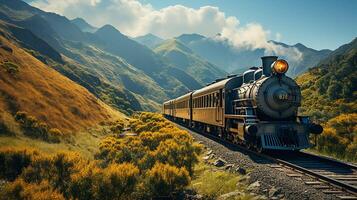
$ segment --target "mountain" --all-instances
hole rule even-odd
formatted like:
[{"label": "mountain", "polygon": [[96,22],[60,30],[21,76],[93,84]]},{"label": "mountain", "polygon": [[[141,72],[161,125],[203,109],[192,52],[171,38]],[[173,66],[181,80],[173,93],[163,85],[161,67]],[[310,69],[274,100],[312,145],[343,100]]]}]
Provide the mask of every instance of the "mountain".
[{"label": "mountain", "polygon": [[[0,22],[0,104],[1,116],[0,123],[4,123],[3,115],[13,116],[19,111],[24,111],[47,123],[50,127],[59,129],[62,131],[69,132],[83,129],[94,126],[101,122],[109,119],[116,115],[120,114],[106,105],[87,90],[59,73],[43,63],[30,54],[21,46],[22,41],[17,41],[12,32],[8,30],[9,24],[4,24],[4,22]],[[12,26],[11,30],[20,29]],[[42,43],[39,39],[35,39],[35,41]]]},{"label": "mountain", "polygon": [[[158,55],[150,49],[144,45],[140,44],[126,36],[121,33],[117,29],[110,25],[105,25],[96,31],[95,35],[102,40],[104,44],[101,48],[106,51],[110,53],[121,57],[127,61],[130,64],[141,70],[146,74],[152,78],[163,88],[168,95],[172,97],[177,95],[177,92],[181,94],[191,90],[199,88],[200,84],[193,78],[189,75],[179,69],[174,69],[170,63],[166,62]],[[178,73],[184,76],[176,77],[175,76],[176,73],[172,73],[172,71],[181,71]],[[187,84],[190,82],[196,84]]]},{"label": "mountain", "polygon": [[[259,58],[265,55],[265,49],[257,49],[253,50],[249,49],[238,49],[230,45],[228,41],[224,40],[218,40],[214,38],[208,38],[201,35],[193,34],[184,34],[176,38],[176,39],[183,43],[203,58],[219,67],[219,68],[228,72],[236,74],[244,72],[247,69],[252,66],[259,66],[261,62]],[[310,68],[316,65],[319,61],[327,56],[330,52],[330,50],[324,50],[318,51],[307,47],[301,44],[292,45],[292,46],[286,44],[273,41],[267,41],[286,48],[295,48],[302,53],[302,59],[297,61],[291,60],[286,56],[282,56],[282,58],[287,59],[290,64],[290,69],[287,74],[294,77]]]},{"label": "mountain", "polygon": [[205,85],[219,78],[226,76],[226,72],[220,69],[216,66],[206,61],[198,56],[190,49],[179,41],[175,39],[171,39],[164,42],[160,45],[155,48],[154,50],[156,53],[161,55],[172,63],[177,68],[181,69],[189,74],[194,75],[197,80],[198,80],[200,84]]},{"label": "mountain", "polygon": [[94,33],[97,29],[97,28],[91,25],[84,20],[85,19],[80,18],[76,18],[72,20],[71,19],[71,23],[72,23],[78,27],[82,32],[87,32]]},{"label": "mountain", "polygon": [[179,41],[187,46],[191,49],[197,54],[201,57],[205,59],[209,62],[219,67],[220,69],[230,73],[234,71],[235,73],[242,72],[252,66],[258,65],[261,62],[259,61],[260,57],[259,56],[264,54],[264,50],[248,51],[240,51],[230,46],[227,41],[216,40],[213,38],[208,38],[201,35],[195,34],[183,34],[176,38]]},{"label": "mountain", "polygon": [[150,48],[154,48],[164,41],[163,39],[157,36],[150,33],[142,36],[136,37],[135,36],[134,40]]}]

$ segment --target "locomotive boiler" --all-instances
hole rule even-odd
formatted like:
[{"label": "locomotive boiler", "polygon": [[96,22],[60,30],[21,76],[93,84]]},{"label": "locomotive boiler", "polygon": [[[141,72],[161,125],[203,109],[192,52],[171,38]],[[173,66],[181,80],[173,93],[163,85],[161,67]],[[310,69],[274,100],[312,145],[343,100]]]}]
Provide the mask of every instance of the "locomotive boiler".
[{"label": "locomotive boiler", "polygon": [[262,57],[262,67],[252,67],[241,75],[233,75],[226,78],[217,80],[203,88],[186,94],[175,99],[168,101],[163,104],[163,114],[168,118],[192,128],[198,129],[218,136],[236,143],[244,144],[259,151],[270,149],[277,150],[298,150],[310,147],[309,137],[309,133],[318,134],[322,132],[322,126],[312,123],[307,116],[298,116],[298,109],[301,104],[301,95],[300,88],[294,80],[285,75],[290,65],[285,60],[279,59],[275,56]]}]

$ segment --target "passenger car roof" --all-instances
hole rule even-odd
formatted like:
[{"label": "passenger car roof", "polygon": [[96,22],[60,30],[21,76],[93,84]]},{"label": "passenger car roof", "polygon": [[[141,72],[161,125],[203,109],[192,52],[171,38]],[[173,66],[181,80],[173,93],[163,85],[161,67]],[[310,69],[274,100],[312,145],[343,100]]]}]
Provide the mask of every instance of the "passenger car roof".
[{"label": "passenger car roof", "polygon": [[200,89],[193,92],[193,97],[199,96],[216,91],[220,89],[232,89],[236,87],[239,87],[242,83],[242,76],[234,76],[236,77],[227,78]]}]

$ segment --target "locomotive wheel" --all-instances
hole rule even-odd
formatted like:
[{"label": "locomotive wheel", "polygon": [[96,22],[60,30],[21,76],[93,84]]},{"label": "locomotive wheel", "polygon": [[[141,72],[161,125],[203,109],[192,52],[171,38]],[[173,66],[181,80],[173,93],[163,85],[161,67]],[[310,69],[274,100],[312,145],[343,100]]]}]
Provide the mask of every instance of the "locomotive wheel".
[{"label": "locomotive wheel", "polygon": [[258,142],[256,147],[256,151],[259,153],[263,153],[264,151],[263,146],[262,148],[261,142]]},{"label": "locomotive wheel", "polygon": [[247,142],[246,145],[247,148],[251,150],[254,149],[254,145],[250,142]]}]

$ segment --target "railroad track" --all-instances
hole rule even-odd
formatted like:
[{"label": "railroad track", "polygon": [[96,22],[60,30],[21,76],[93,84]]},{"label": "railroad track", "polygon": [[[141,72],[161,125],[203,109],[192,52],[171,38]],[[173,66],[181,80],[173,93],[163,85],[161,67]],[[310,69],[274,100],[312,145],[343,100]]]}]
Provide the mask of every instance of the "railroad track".
[{"label": "railroad track", "polygon": [[225,144],[233,145],[245,152],[250,153],[277,163],[278,164],[271,167],[280,168],[284,167],[289,169],[292,173],[286,174],[294,178],[300,177],[303,175],[307,175],[318,180],[319,181],[307,181],[304,183],[310,185],[316,189],[322,189],[324,193],[334,195],[340,199],[347,200],[357,200],[357,166],[352,164],[346,163],[336,160],[321,156],[319,156],[304,152],[273,152],[261,154],[257,152],[235,144],[210,134],[194,129],[190,129],[181,125],[176,123],[180,127],[197,133]]},{"label": "railroad track", "polygon": [[[306,183],[324,190],[324,186],[321,186],[326,182],[334,186],[338,190],[327,190],[332,194],[334,194],[342,199],[357,199],[357,166],[355,165],[328,158],[327,157],[319,156],[304,152],[286,152],[284,153],[274,154],[270,153],[265,155],[272,158],[277,162],[290,167],[299,171],[310,175],[322,180],[322,182],[318,181],[314,182],[308,182]],[[346,192],[350,193],[353,196],[347,196],[344,194],[342,194]]]}]

